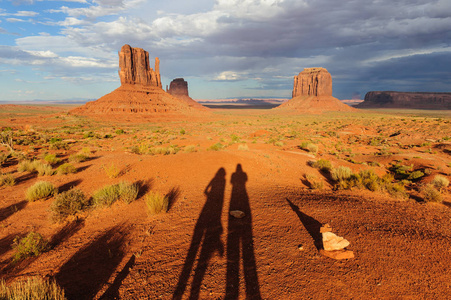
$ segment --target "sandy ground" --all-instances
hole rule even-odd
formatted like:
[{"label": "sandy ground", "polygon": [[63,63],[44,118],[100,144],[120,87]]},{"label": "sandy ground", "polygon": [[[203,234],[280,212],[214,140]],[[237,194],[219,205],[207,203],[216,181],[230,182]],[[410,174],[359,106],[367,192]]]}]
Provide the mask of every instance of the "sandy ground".
[{"label": "sandy ground", "polygon": [[[449,146],[444,138],[451,136],[448,116],[363,114],[315,116],[270,116],[267,111],[219,110],[204,120],[139,124],[117,124],[73,118],[64,112],[48,117],[44,126],[39,115],[23,117],[9,114],[0,119],[0,125],[71,140],[69,150],[48,150],[48,144],[18,145],[29,157],[41,155],[45,151],[56,153],[64,160],[84,147],[92,149],[91,160],[75,164],[79,171],[75,174],[46,176],[17,172],[17,161],[13,160],[3,165],[3,172],[12,174],[18,182],[13,187],[0,187],[0,277],[9,282],[35,275],[53,279],[64,288],[69,299],[447,299],[451,293],[451,199],[447,191],[443,191],[444,203],[423,202],[418,187],[428,182],[437,174],[450,177]],[[54,198],[29,203],[25,200],[24,191],[38,180],[48,180],[63,191],[75,186],[88,195],[106,185],[125,181],[142,183],[139,198],[130,204],[118,202],[107,208],[89,210],[56,225],[49,220],[49,208]],[[372,168],[379,174],[386,173],[389,162],[400,161],[415,168],[430,169],[430,173],[407,188],[409,199],[398,199],[384,193],[358,189],[334,191],[330,181],[307,163],[318,158],[329,159],[334,166],[349,166],[355,171]],[[337,261],[320,255],[316,246],[321,238],[319,227],[328,222],[335,233],[349,240],[355,259]],[[11,265],[11,244],[16,236],[23,236],[32,230],[51,240],[52,250]],[[132,154],[131,146],[160,141],[162,145],[194,146],[196,152],[181,151],[171,155]],[[171,195],[168,213],[150,216],[143,201],[149,190]],[[324,190],[311,190],[305,179],[305,174],[312,174],[324,181]],[[297,146],[306,139],[320,145],[318,154],[308,153]],[[118,178],[105,176],[105,165],[117,165],[122,171]],[[231,218],[229,211],[238,209],[246,213],[243,219]],[[206,150],[217,142],[227,146],[219,151]],[[383,144],[371,143],[371,138],[382,137],[387,140]],[[376,162],[380,165],[372,167],[358,162]],[[102,137],[85,137],[90,130]],[[115,134],[118,128],[123,128],[126,134]]]}]

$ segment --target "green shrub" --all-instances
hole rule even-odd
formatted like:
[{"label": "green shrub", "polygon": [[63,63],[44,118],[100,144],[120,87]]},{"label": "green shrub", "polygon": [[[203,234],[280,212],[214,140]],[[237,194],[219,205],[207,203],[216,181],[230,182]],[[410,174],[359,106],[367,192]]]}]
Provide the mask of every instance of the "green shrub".
[{"label": "green shrub", "polygon": [[57,168],[57,173],[60,175],[72,174],[77,172],[77,169],[72,164],[68,163],[65,163],[61,165]]},{"label": "green shrub", "polygon": [[194,145],[189,145],[184,148],[184,152],[189,153],[193,152],[197,152],[197,147]]},{"label": "green shrub", "polygon": [[421,189],[421,192],[423,196],[423,199],[428,202],[442,202],[443,200],[442,196],[440,193],[433,185],[429,184],[427,185]]},{"label": "green shrub", "polygon": [[74,163],[84,162],[85,161],[89,159],[89,156],[85,154],[81,153],[76,153],[78,154],[74,154],[70,156],[69,157],[69,162]]},{"label": "green shrub", "polygon": [[214,151],[218,151],[224,148],[225,148],[225,146],[218,142],[218,143],[215,144],[209,147],[207,150]]},{"label": "green shrub", "polygon": [[335,168],[331,170],[331,176],[333,180],[337,181],[341,181],[349,179],[352,175],[353,174],[352,170],[348,167],[342,166],[337,167],[339,168]]},{"label": "green shrub", "polygon": [[25,195],[27,200],[31,202],[38,200],[43,199],[55,194],[57,190],[52,183],[45,181],[39,181],[27,189]]},{"label": "green shrub", "polygon": [[16,182],[14,177],[10,174],[3,174],[1,175],[0,176],[0,186],[14,186]]},{"label": "green shrub", "polygon": [[238,146],[238,150],[243,151],[249,151],[249,148],[247,144],[241,144]]},{"label": "green shrub", "polygon": [[318,189],[320,190],[324,188],[324,182],[320,180],[315,176],[310,174],[306,174],[305,177],[311,188],[312,189]]},{"label": "green shrub", "polygon": [[436,175],[431,182],[431,183],[434,187],[440,191],[449,186],[449,180],[444,176],[440,175]]},{"label": "green shrub", "polygon": [[60,159],[56,157],[58,156],[55,154],[47,154],[44,158],[45,161],[52,165],[56,164],[60,162]]},{"label": "green shrub", "polygon": [[42,163],[37,161],[36,161],[35,165],[34,163],[35,169],[40,177],[41,176],[47,175],[50,176],[54,174],[54,170],[52,169],[51,165]]},{"label": "green shrub", "polygon": [[371,169],[369,170],[361,170],[358,175],[357,186],[365,187],[367,189],[371,191],[376,191],[380,189],[380,179],[378,175],[374,172],[375,171]]},{"label": "green shrub", "polygon": [[23,160],[18,164],[18,168],[17,171],[20,172],[31,172],[35,171],[34,165],[32,161],[28,160]]},{"label": "green shrub", "polygon": [[146,195],[145,202],[147,207],[150,214],[155,215],[153,214],[158,214],[162,212],[167,212],[169,204],[169,200],[168,197],[161,194],[157,192],[150,192],[150,193]]},{"label": "green shrub", "polygon": [[415,180],[420,178],[424,176],[424,173],[422,171],[416,170],[418,171],[412,171],[414,172],[410,173],[407,179],[410,180]]},{"label": "green shrub", "polygon": [[300,146],[298,146],[302,149],[311,153],[317,154],[318,150],[318,146],[315,144],[308,142],[302,142]]},{"label": "green shrub", "polygon": [[55,201],[50,205],[51,217],[52,221],[57,222],[63,221],[67,216],[74,215],[78,212],[81,211],[89,206],[89,200],[79,188],[73,188],[68,191],[63,192],[55,196]]},{"label": "green shrub", "polygon": [[136,200],[137,197],[139,192],[139,188],[138,184],[135,183],[131,184],[127,182],[123,181],[118,184],[119,194],[120,199],[124,202],[128,204],[135,200]]},{"label": "green shrub", "polygon": [[49,149],[52,150],[68,150],[70,147],[66,142],[62,141],[55,141],[55,142],[50,144]]},{"label": "green shrub", "polygon": [[24,281],[17,281],[11,284],[7,285],[5,281],[3,280],[0,281],[0,299],[17,300],[66,300],[65,294],[63,289],[54,281],[47,281],[39,277],[32,277]]},{"label": "green shrub", "polygon": [[108,164],[110,165],[103,165],[103,168],[107,177],[112,178],[116,178],[120,176],[121,172],[121,171],[118,166],[113,163]]},{"label": "green shrub", "polygon": [[117,135],[123,134],[126,132],[122,129],[117,129],[115,132]]},{"label": "green shrub", "polygon": [[28,257],[37,256],[44,252],[48,249],[48,242],[40,233],[30,232],[26,237],[22,238],[16,237],[12,246],[15,251],[13,258],[13,263],[17,262]]},{"label": "green shrub", "polygon": [[332,169],[332,165],[330,161],[328,160],[322,159],[320,159],[316,161],[309,161],[309,165],[322,171],[329,171]]},{"label": "green shrub", "polygon": [[120,193],[119,186],[117,185],[109,185],[100,189],[95,192],[94,193],[92,197],[93,203],[93,205],[99,207],[106,206],[110,206],[116,201],[120,198]]}]

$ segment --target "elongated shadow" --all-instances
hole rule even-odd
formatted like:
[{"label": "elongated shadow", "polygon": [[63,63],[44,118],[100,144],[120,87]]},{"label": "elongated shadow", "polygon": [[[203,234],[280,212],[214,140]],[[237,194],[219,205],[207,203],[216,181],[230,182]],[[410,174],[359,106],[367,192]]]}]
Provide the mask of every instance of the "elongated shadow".
[{"label": "elongated shadow", "polygon": [[1,239],[0,240],[0,257],[5,253],[11,250],[12,247],[10,246],[13,244],[14,238],[18,235],[12,234],[10,234]]},{"label": "elongated shadow", "polygon": [[242,259],[243,270],[244,274],[246,299],[261,299],[255,256],[254,251],[252,225],[252,217],[249,199],[246,189],[246,183],[248,179],[247,175],[242,169],[241,163],[236,166],[236,172],[232,174],[231,180],[232,188],[231,201],[230,199],[229,211],[239,210],[245,213],[245,217],[241,219],[237,219],[229,214],[228,225],[227,248],[227,257],[226,294],[225,299],[239,299],[240,275],[240,260]]},{"label": "elongated shadow", "polygon": [[64,192],[69,190],[74,187],[78,186],[78,185],[83,181],[79,179],[68,182],[62,185],[58,188],[58,192]]},{"label": "elongated shadow", "polygon": [[200,252],[192,282],[191,287],[190,295],[189,299],[198,299],[201,285],[204,276],[211,258],[217,251],[222,257],[224,250],[224,246],[220,239],[223,229],[221,222],[221,216],[223,207],[225,184],[226,184],[225,177],[226,173],[224,168],[220,168],[214,177],[207,186],[204,192],[207,197],[206,201],[195,226],[189,250],[185,259],[185,262],[176,287],[172,299],[181,299],[185,291],[190,274],[195,262],[197,254],[200,249]]},{"label": "elongated shadow", "polygon": [[0,222],[6,219],[15,213],[25,208],[28,203],[28,202],[24,200],[17,203],[9,205],[9,206],[2,208],[0,208]]},{"label": "elongated shadow", "polygon": [[56,247],[60,244],[67,240],[82,228],[83,228],[84,224],[84,220],[80,219],[77,219],[73,221],[69,223],[68,223],[60,229],[57,233],[53,235],[49,244],[52,249]]},{"label": "elongated shadow", "polygon": [[288,198],[286,199],[290,206],[292,210],[296,213],[303,225],[314,240],[314,244],[315,246],[318,250],[323,248],[322,239],[322,235],[320,231],[322,224],[318,221],[302,212],[297,205],[293,204]]},{"label": "elongated shadow", "polygon": [[89,243],[76,252],[60,269],[55,279],[60,286],[64,288],[66,295],[68,299],[93,299],[94,297],[111,276],[124,257],[124,251],[123,247],[125,240],[126,232],[123,224],[112,227],[104,233],[98,235]]},{"label": "elongated shadow", "polygon": [[121,285],[123,280],[127,277],[130,272],[130,269],[134,266],[135,262],[135,255],[132,255],[124,267],[121,271],[116,277],[113,283],[112,284],[99,299],[119,299],[120,295],[119,294],[119,289]]}]

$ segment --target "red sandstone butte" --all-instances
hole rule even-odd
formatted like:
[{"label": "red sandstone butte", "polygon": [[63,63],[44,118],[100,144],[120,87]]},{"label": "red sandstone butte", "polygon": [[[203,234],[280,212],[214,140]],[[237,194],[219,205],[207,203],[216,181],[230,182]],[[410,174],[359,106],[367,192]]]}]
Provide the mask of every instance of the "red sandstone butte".
[{"label": "red sandstone butte", "polygon": [[293,98],[276,108],[276,110],[283,110],[304,113],[319,113],[329,111],[354,111],[355,109],[343,103],[332,96],[332,79],[330,73],[324,68],[306,68],[295,77],[292,94]]},{"label": "red sandstone butte", "polygon": [[426,109],[451,110],[451,93],[414,92],[405,92],[383,91],[371,91],[366,94],[363,102],[356,107],[361,108],[394,108],[417,109]]},{"label": "red sandstone butte", "polygon": [[124,45],[119,53],[119,63],[120,69],[119,74],[121,86],[112,92],[102,97],[95,101],[89,102],[82,106],[71,110],[71,113],[78,115],[86,115],[102,117],[109,115],[114,115],[114,118],[126,117],[128,119],[134,119],[129,117],[133,115],[153,116],[162,115],[183,115],[195,113],[197,111],[202,110],[203,106],[189,98],[199,106],[188,104],[186,100],[182,100],[169,94],[162,89],[161,78],[159,71],[159,59],[155,58],[155,71],[150,67],[149,60],[149,53],[141,48],[134,48],[128,45]]},{"label": "red sandstone butte", "polygon": [[170,84],[169,89],[166,87],[167,92],[173,96],[179,99],[184,101],[191,107],[193,107],[204,110],[208,110],[208,108],[200,104],[194,100],[190,97],[189,96],[188,86],[188,82],[183,79],[185,78],[177,78],[173,80],[172,80]]}]

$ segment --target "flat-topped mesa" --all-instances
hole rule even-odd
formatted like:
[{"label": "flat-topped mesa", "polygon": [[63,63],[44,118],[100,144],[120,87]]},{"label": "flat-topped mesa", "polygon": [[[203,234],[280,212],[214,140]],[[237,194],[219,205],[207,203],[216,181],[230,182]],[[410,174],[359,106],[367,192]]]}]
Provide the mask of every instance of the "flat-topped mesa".
[{"label": "flat-topped mesa", "polygon": [[293,88],[292,97],[294,98],[298,96],[332,96],[332,79],[330,73],[324,68],[320,68],[305,68],[299,75],[294,77],[294,84]]},{"label": "flat-topped mesa", "polygon": [[167,91],[167,92],[172,95],[175,96],[188,96],[189,98],[188,87],[188,83],[183,79],[185,78],[177,78],[170,82],[169,90],[168,88]]},{"label": "flat-topped mesa", "polygon": [[149,59],[149,53],[141,48],[134,48],[126,44],[121,49],[119,53],[119,65],[120,69],[119,74],[121,85],[131,84],[134,85],[161,87],[161,79],[159,71],[159,60],[157,56],[155,59],[155,70],[150,68]]},{"label": "flat-topped mesa", "polygon": [[356,107],[361,108],[396,108],[419,109],[428,109],[451,110],[451,93],[418,92],[406,92],[384,91],[370,91],[365,96],[364,102],[361,103]]}]

